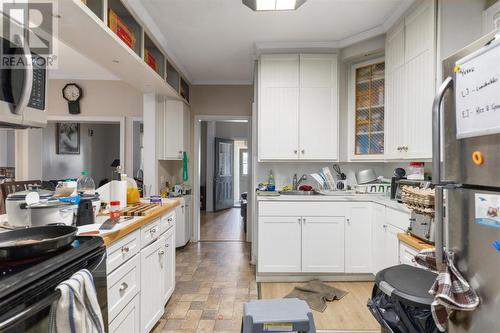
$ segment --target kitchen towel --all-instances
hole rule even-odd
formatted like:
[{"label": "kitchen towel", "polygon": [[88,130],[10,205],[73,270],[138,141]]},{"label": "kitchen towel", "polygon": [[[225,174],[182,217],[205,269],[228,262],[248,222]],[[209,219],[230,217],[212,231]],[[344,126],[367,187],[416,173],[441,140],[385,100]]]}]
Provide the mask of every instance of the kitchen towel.
[{"label": "kitchen towel", "polygon": [[322,312],[326,309],[327,305],[327,301],[329,302],[342,299],[347,293],[347,292],[334,287],[328,285],[324,283],[319,280],[313,280],[302,286],[295,287],[293,291],[288,294],[285,298],[298,298],[307,302],[311,309]]},{"label": "kitchen towel", "polygon": [[[445,253],[443,264],[434,283],[429,292],[434,298],[431,308],[432,314],[437,327],[441,332],[445,332],[447,328],[447,322],[450,315],[455,311],[473,311],[479,306],[479,298],[475,291],[470,286],[455,266],[454,261],[454,253],[450,251]],[[415,257],[416,262],[421,265],[435,271],[437,270],[436,257],[435,249],[427,249],[419,252]]]},{"label": "kitchen towel", "polygon": [[91,274],[88,270],[84,269],[74,274],[71,278],[59,284],[56,289],[60,291],[61,295],[58,301],[54,302],[50,310],[49,323],[49,333],[105,333],[102,315],[98,301],[94,282]]}]

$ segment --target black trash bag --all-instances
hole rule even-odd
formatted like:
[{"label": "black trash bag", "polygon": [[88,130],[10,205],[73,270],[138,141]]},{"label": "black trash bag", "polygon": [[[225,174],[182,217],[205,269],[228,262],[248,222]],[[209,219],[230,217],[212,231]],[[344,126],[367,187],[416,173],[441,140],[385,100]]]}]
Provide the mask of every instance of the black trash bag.
[{"label": "black trash bag", "polygon": [[398,300],[392,298],[384,293],[374,285],[372,296],[367,305],[370,311],[375,318],[387,332],[392,333],[439,333],[439,332],[434,322],[430,308],[415,307],[411,305],[407,305]]}]

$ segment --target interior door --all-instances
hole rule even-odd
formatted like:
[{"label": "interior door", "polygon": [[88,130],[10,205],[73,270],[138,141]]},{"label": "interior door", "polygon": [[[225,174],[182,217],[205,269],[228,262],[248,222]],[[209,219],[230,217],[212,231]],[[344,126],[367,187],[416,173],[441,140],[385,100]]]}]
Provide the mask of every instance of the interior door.
[{"label": "interior door", "polygon": [[215,138],[215,160],[214,158],[215,165],[214,172],[215,170],[214,183],[214,210],[218,211],[234,207],[234,193],[233,189],[234,183],[234,140],[218,138]]}]

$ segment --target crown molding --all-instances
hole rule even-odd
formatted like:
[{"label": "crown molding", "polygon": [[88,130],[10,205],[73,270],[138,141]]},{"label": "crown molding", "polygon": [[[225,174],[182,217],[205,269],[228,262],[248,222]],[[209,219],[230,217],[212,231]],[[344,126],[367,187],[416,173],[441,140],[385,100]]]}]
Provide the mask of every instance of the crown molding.
[{"label": "crown molding", "polygon": [[101,74],[103,75],[95,74],[60,74],[52,72],[49,71],[48,79],[51,80],[84,80],[107,81],[120,81],[120,79],[115,76],[111,74]]}]

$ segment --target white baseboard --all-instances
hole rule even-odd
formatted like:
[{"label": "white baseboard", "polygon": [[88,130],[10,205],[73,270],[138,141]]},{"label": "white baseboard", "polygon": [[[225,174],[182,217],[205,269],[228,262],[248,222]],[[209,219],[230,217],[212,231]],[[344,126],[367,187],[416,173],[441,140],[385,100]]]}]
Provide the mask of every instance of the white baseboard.
[{"label": "white baseboard", "polygon": [[256,282],[304,282],[309,281],[313,279],[318,279],[323,281],[338,282],[371,282],[375,280],[375,276],[372,274],[305,274],[300,274],[256,274]]}]

